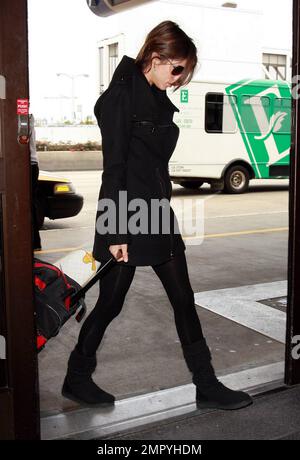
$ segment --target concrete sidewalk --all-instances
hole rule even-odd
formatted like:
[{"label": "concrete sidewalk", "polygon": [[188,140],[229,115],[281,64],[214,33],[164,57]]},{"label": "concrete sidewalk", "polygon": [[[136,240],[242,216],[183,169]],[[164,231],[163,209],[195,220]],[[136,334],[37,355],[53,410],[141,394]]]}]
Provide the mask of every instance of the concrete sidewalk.
[{"label": "concrete sidewalk", "polygon": [[282,387],[272,392],[256,396],[252,405],[240,410],[232,411],[211,410],[206,412],[198,411],[161,422],[144,426],[108,437],[101,437],[96,439],[125,440],[247,440],[300,440],[300,385],[292,387]]},{"label": "concrete sidewalk", "polygon": [[[157,432],[157,436],[163,435],[159,427],[174,422],[180,421],[182,416],[184,421],[192,419],[197,414],[204,415],[213,411],[204,410],[198,411],[195,402],[195,385],[189,384],[148,393],[118,399],[112,407],[83,407],[58,413],[53,413],[43,416],[41,420],[42,426],[42,439],[78,439],[82,440],[93,439],[114,439],[120,431],[120,436],[134,436],[149,429]],[[228,388],[244,390],[254,397],[264,392],[276,389],[283,386],[283,363],[277,363],[226,375],[219,378]],[[187,440],[191,434],[186,433]]]}]

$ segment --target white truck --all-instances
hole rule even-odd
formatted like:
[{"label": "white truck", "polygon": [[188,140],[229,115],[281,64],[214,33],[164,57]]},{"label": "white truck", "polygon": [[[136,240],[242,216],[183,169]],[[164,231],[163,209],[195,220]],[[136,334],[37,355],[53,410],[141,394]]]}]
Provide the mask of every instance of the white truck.
[{"label": "white truck", "polygon": [[291,86],[287,81],[258,80],[248,79],[232,84],[217,82],[191,81],[186,87],[168,95],[181,112],[175,112],[174,121],[180,128],[180,136],[175,150],[169,162],[170,180],[187,188],[197,189],[205,182],[229,193],[242,193],[247,191],[250,179],[287,178],[289,175],[289,159],[291,139]]}]

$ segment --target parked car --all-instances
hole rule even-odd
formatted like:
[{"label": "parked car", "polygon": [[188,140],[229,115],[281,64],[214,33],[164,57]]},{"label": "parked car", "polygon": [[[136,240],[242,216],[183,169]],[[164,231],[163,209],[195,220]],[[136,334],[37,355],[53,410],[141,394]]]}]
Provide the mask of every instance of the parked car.
[{"label": "parked car", "polygon": [[70,180],[66,178],[57,176],[56,174],[44,171],[40,171],[38,181],[38,201],[37,205],[38,209],[38,224],[40,229],[43,225],[45,217],[52,219],[58,219],[70,217],[77,215],[83,207],[83,196],[76,193],[74,186]]}]

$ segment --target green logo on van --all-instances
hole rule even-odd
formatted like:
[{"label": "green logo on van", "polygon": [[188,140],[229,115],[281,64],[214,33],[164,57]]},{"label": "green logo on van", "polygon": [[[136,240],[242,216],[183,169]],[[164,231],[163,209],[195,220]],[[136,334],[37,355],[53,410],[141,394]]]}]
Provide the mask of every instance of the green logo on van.
[{"label": "green logo on van", "polygon": [[289,159],[291,139],[291,92],[290,85],[284,81],[256,80],[243,80],[226,88],[226,93],[231,96],[229,99],[252,166],[255,172],[256,178],[270,178],[269,170],[270,166],[285,166],[289,164]]},{"label": "green logo on van", "polygon": [[183,103],[188,103],[189,96],[188,91],[187,89],[181,89],[180,96],[180,102]]}]

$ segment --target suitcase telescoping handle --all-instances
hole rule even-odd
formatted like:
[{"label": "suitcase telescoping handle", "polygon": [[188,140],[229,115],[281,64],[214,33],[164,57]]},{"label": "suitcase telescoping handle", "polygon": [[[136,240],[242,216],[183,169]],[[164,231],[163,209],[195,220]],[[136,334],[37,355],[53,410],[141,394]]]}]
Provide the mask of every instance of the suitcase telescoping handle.
[{"label": "suitcase telescoping handle", "polygon": [[99,268],[93,277],[93,278],[83,285],[82,288],[71,296],[71,304],[72,306],[77,303],[80,299],[84,298],[86,293],[103,275],[115,262],[116,264],[116,259],[112,256],[104,265],[99,267]]}]

